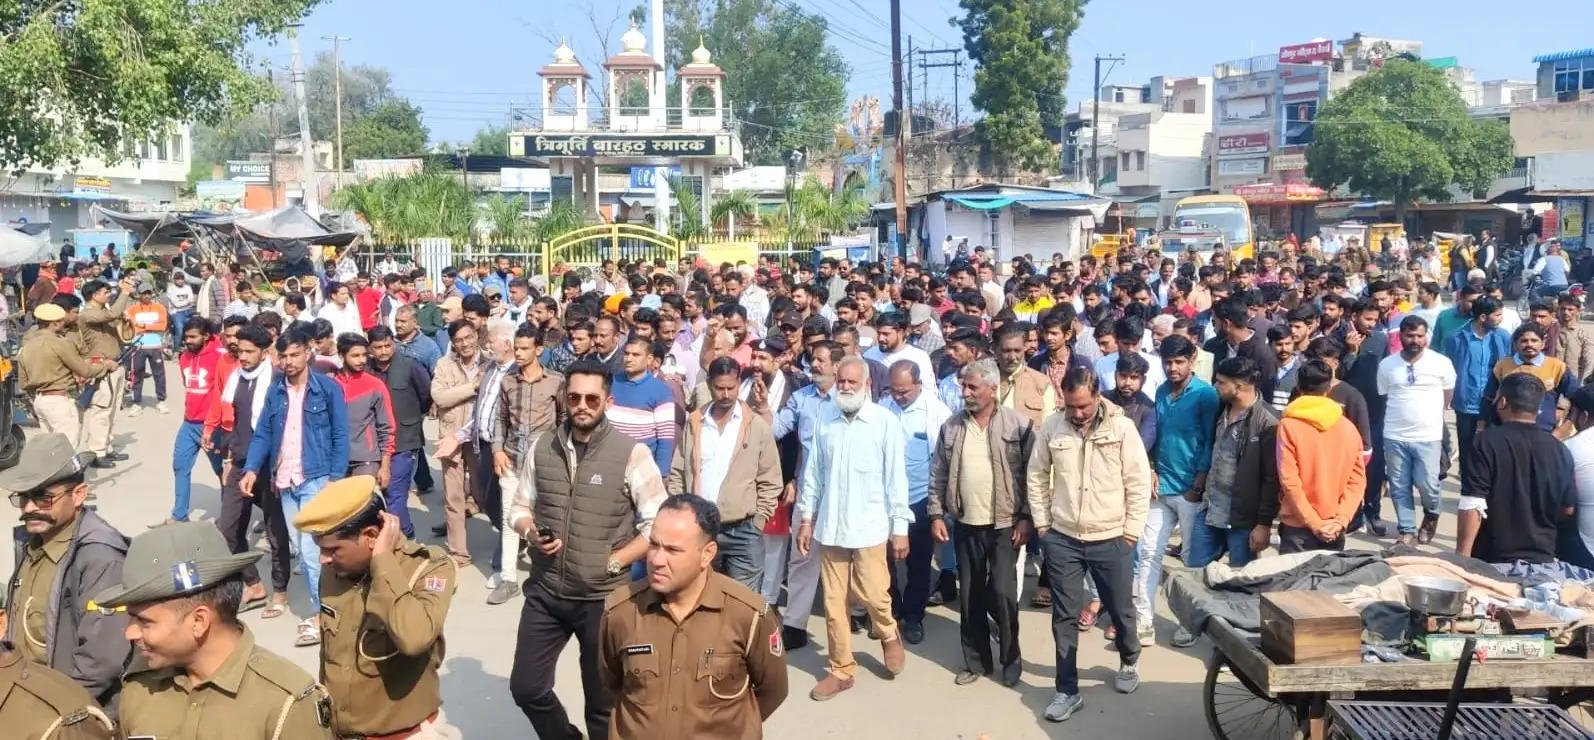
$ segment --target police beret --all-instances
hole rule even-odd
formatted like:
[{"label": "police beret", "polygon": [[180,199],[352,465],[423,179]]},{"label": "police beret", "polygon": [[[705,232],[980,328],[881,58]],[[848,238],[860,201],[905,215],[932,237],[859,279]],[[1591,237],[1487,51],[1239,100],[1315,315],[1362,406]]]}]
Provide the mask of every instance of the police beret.
[{"label": "police beret", "polygon": [[318,536],[334,530],[364,513],[375,502],[376,478],[370,475],[358,475],[329,483],[304,506],[291,522],[294,527],[313,536]]}]

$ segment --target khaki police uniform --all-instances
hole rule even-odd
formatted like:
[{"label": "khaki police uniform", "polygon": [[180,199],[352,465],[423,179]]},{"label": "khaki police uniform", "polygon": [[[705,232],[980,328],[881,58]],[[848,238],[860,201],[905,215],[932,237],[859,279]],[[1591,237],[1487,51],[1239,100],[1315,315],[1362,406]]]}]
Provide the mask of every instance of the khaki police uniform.
[{"label": "khaki police uniform", "polygon": [[[462,737],[443,717],[438,669],[445,655],[444,623],[457,583],[456,566],[446,550],[403,539],[395,551],[374,553],[366,573],[346,575],[324,568],[321,581],[321,679],[332,698],[334,728],[340,737],[431,740]],[[323,489],[295,518],[294,526],[314,536],[324,535],[382,505],[374,476],[360,475],[333,482]]]},{"label": "khaki police uniform", "polygon": [[82,355],[94,363],[112,365],[105,380],[97,385],[90,406],[84,416],[82,449],[103,457],[110,452],[113,426],[126,384],[126,374],[118,371],[115,362],[122,347],[117,325],[122,321],[130,300],[129,291],[124,290],[119,297],[103,308],[85,300],[78,317]]},{"label": "khaki police uniform", "polygon": [[129,740],[146,737],[162,740],[325,740],[332,738],[330,699],[310,676],[294,664],[257,646],[251,632],[245,628],[233,652],[209,680],[193,685],[184,669],[172,667],[152,671],[138,658],[124,680],[119,717],[123,737]]},{"label": "khaki police uniform", "polygon": [[8,644],[0,644],[0,736],[17,740],[108,740],[113,737],[113,723],[82,687],[63,674],[26,660]]},{"label": "khaki police uniform", "polygon": [[[240,628],[233,650],[213,674],[200,683],[192,682],[181,664],[152,670],[142,658],[136,658],[124,678],[119,711],[121,737],[128,739],[180,740],[332,740],[331,703],[325,691],[302,669],[258,646],[248,628]],[[123,609],[191,596],[216,587],[254,563],[263,553],[257,550],[238,554],[231,553],[219,530],[209,522],[174,522],[151,529],[131,539],[122,572],[121,584],[107,588],[93,598],[101,610]],[[232,628],[218,624],[212,626],[212,639]]]},{"label": "khaki police uniform", "polygon": [[678,624],[665,608],[661,597],[642,580],[617,591],[607,599],[600,627],[600,676],[616,697],[609,733],[609,738],[692,738],[696,740],[761,738],[763,721],[783,702],[787,693],[787,672],[780,623],[761,596],[726,576],[711,572],[696,609]]},{"label": "khaki police uniform", "polygon": [[64,527],[46,542],[30,536],[23,552],[23,556],[19,565],[18,580],[11,617],[16,620],[21,641],[17,645],[22,655],[34,663],[46,666],[50,664],[49,646],[50,630],[48,613],[53,603],[52,592],[60,563],[70,548],[79,523],[75,522]]},{"label": "khaki police uniform", "polygon": [[[87,361],[74,341],[51,330],[35,328],[24,335],[18,355],[19,388],[32,396],[33,409],[43,432],[64,434],[76,447],[79,443],[81,420],[75,397],[79,378],[97,378],[111,370],[112,366],[105,363],[95,364]],[[59,320],[65,317],[64,310],[53,304],[44,304],[34,311],[43,320]]]}]

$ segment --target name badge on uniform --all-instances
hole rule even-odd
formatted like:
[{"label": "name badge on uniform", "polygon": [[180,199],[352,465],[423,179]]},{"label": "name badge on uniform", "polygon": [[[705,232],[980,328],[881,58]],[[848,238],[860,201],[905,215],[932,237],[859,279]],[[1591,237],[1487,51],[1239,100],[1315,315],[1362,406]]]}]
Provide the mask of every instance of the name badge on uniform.
[{"label": "name badge on uniform", "polygon": [[655,647],[651,644],[628,645],[623,648],[624,655],[644,655],[653,654]]}]

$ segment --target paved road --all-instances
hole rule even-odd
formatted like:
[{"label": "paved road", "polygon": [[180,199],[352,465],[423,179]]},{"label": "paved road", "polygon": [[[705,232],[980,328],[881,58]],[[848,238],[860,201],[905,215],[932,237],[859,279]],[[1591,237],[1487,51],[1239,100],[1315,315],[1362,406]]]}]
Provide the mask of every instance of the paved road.
[{"label": "paved road", "polygon": [[[1055,726],[1038,717],[1052,695],[1053,644],[1048,613],[1025,608],[1019,620],[1025,671],[1020,686],[1009,690],[988,679],[962,688],[951,679],[960,662],[956,611],[932,606],[926,624],[926,641],[910,648],[906,671],[893,681],[884,678],[878,645],[859,638],[854,642],[861,668],[855,688],[822,705],[806,697],[824,670],[824,620],[811,617],[809,630],[819,644],[789,653],[792,693],[766,726],[772,738],[851,737],[940,738],[1141,737],[1201,739],[1208,737],[1199,694],[1208,643],[1183,651],[1166,646],[1175,625],[1159,603],[1158,646],[1145,650],[1141,663],[1142,684],[1137,693],[1124,697],[1110,689],[1117,658],[1098,630],[1082,636],[1080,656],[1084,709],[1068,722]],[[508,685],[520,602],[493,607],[484,603],[486,574],[479,567],[464,573],[446,628],[448,646],[443,686],[447,716],[471,738],[530,737],[530,726],[509,696]],[[131,537],[167,516],[172,502],[171,442],[180,418],[180,405],[173,402],[173,414],[162,415],[149,408],[140,417],[118,422],[116,440],[133,459],[90,479],[100,513]],[[243,617],[263,645],[316,673],[316,650],[292,647],[295,618],[262,620],[257,611]],[[568,710],[579,724],[581,697],[576,645],[572,641],[559,662],[557,683]],[[193,516],[211,518],[219,510],[217,482],[203,464],[194,473]],[[441,493],[411,499],[418,532],[426,533],[441,520]],[[495,539],[484,516],[470,522],[471,544],[477,563],[487,563]],[[1436,545],[1453,546],[1454,483],[1446,495],[1447,510]],[[302,579],[295,578],[290,586],[293,613],[302,618],[310,613]],[[0,575],[13,572],[14,553],[0,547]],[[0,498],[0,520],[14,520],[17,512]],[[181,388],[173,373],[168,388]],[[1034,583],[1026,583],[1025,601]]]}]

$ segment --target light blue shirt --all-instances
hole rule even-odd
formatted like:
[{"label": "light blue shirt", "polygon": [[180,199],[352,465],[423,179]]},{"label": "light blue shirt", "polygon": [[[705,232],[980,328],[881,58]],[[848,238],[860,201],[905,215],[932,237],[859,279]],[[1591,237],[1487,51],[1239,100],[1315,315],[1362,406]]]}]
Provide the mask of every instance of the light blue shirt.
[{"label": "light blue shirt", "polygon": [[962,412],[964,405],[961,386],[958,375],[961,368],[940,380],[937,385],[937,394],[940,400],[950,411],[954,415]]},{"label": "light blue shirt", "polygon": [[933,395],[922,390],[917,397],[906,409],[900,407],[894,397],[887,394],[881,405],[897,417],[904,436],[904,451],[910,504],[917,504],[928,499],[929,473],[932,453],[939,440],[939,433],[943,425],[951,418],[952,412]]},{"label": "light blue shirt", "polygon": [[804,463],[812,455],[821,409],[832,404],[834,385],[828,393],[821,393],[817,384],[810,384],[793,392],[784,406],[776,413],[773,423],[773,437],[779,440],[796,429],[801,449],[797,469],[799,485],[803,478]]},{"label": "light blue shirt", "polygon": [[867,401],[850,421],[833,402],[822,406],[812,452],[803,463],[795,519],[800,522],[812,522],[814,539],[824,546],[859,549],[882,545],[891,535],[905,536],[914,517],[909,507],[902,427],[894,415],[873,402]]}]

